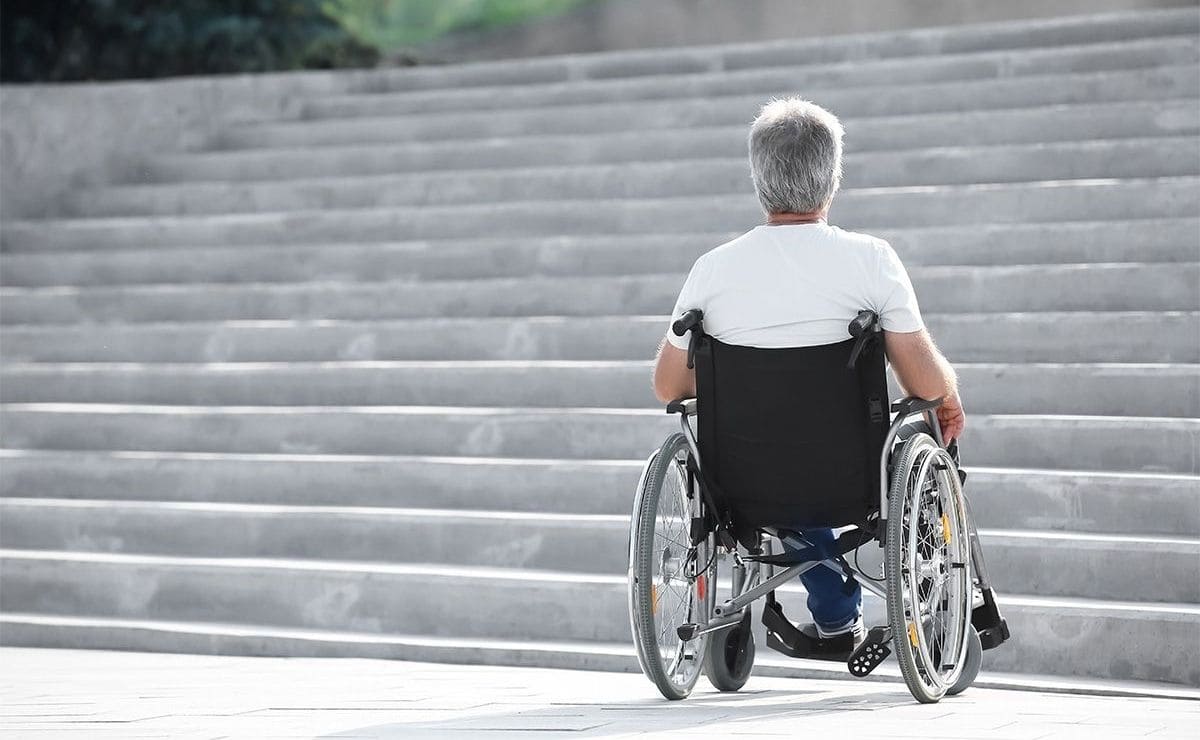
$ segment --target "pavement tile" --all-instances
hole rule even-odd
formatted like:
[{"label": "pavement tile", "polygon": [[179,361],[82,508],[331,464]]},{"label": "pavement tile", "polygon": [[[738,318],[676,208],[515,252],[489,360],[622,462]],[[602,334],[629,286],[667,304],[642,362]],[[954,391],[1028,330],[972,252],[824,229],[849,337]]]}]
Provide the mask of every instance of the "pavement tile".
[{"label": "pavement tile", "polygon": [[960,740],[1102,740],[1106,738],[1194,739],[1200,720],[1200,702],[1176,699],[1062,694],[977,688],[934,705],[917,705],[901,684],[754,677],[744,691],[733,694],[718,693],[702,681],[686,702],[661,700],[653,686],[639,675],[538,669],[401,663],[396,661],[224,657],[1,648],[0,683],[8,687],[0,701],[0,736],[81,739],[163,737],[202,740],[221,738],[437,738],[582,737],[610,739],[648,735],[667,738],[727,735],[739,738],[817,736],[927,740],[932,735]]}]

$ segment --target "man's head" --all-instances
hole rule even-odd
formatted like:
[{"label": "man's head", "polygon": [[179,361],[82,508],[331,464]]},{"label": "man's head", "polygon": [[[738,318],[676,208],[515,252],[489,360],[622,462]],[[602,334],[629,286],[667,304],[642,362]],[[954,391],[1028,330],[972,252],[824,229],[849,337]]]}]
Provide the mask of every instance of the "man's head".
[{"label": "man's head", "polygon": [[764,105],[751,127],[749,138],[750,160],[755,189],[763,209],[768,213],[804,213],[820,211],[827,208],[840,184],[843,128],[835,115],[813,103],[797,98],[775,99]]}]

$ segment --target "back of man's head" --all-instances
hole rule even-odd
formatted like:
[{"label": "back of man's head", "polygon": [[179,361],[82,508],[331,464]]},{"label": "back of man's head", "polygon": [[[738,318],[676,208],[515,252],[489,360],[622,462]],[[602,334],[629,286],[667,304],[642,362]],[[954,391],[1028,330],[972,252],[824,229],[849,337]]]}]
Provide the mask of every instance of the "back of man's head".
[{"label": "back of man's head", "polygon": [[843,128],[835,115],[815,104],[798,98],[775,99],[764,105],[751,127],[749,137],[750,160],[755,189],[763,209],[768,213],[811,213],[827,207],[840,185]]}]

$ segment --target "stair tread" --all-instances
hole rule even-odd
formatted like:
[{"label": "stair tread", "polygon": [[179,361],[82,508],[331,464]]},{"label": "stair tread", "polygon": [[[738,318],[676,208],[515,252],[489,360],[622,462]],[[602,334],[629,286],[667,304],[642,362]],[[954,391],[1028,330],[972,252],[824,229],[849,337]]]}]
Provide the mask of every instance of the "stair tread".
[{"label": "stair tread", "polygon": [[[18,549],[0,548],[0,560],[73,562],[107,564],[240,570],[290,570],[315,572],[375,573],[453,579],[473,578],[546,584],[588,584],[598,586],[624,587],[628,576],[567,571],[481,566],[464,566],[435,563],[410,563],[322,560],[302,558],[212,557]],[[1126,601],[1076,597],[1005,594],[1002,600],[1009,604],[1046,608],[1116,612],[1149,618],[1182,617],[1200,620],[1200,604],[1144,601]],[[788,584],[780,589],[786,592],[804,592],[803,586]],[[865,594],[863,598],[878,599],[873,594]]]},{"label": "stair tread", "polygon": [[[0,507],[39,509],[102,509],[114,511],[196,512],[253,516],[331,516],[424,520],[433,523],[440,521],[459,522],[518,522],[526,524],[541,524],[628,529],[629,515],[536,512],[490,509],[415,507],[281,504],[200,501],[122,500],[81,498],[21,497],[0,495]],[[1187,537],[1118,533],[1101,533],[1038,529],[1005,529],[982,527],[978,532],[986,539],[1025,540],[1083,545],[1093,544],[1110,546],[1114,549],[1135,550],[1142,546],[1194,549],[1200,555],[1200,537]],[[1200,477],[1196,477],[1197,493],[1200,497]]]},{"label": "stair tread", "polygon": [[[479,637],[446,637],[426,635],[407,635],[286,627],[224,622],[197,622],[155,619],[129,619],[87,616],[66,616],[18,612],[2,612],[0,616],[0,624],[30,624],[67,627],[104,627],[172,633],[180,632],[235,636],[274,636],[292,639],[349,643],[386,643],[438,647],[495,648],[526,653],[564,652],[625,658],[625,664],[600,669],[636,671],[634,648],[626,643],[500,639]],[[978,687],[1135,697],[1154,696],[1200,700],[1200,690],[1169,683],[1108,679],[1090,679],[1049,675],[984,671],[973,685]],[[841,665],[826,662],[777,658],[769,655],[756,657],[756,675],[782,675],[849,679]],[[871,675],[877,680],[899,681],[899,672],[886,664]]]}]

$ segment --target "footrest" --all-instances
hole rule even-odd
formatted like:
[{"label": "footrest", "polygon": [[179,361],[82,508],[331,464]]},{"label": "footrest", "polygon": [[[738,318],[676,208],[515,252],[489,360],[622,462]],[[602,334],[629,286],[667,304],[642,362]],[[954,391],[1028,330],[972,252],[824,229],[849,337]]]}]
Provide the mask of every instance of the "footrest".
[{"label": "footrest", "polygon": [[794,658],[840,661],[847,661],[854,647],[852,635],[848,635],[826,638],[818,637],[814,626],[808,625],[798,628],[786,618],[778,602],[767,601],[764,605],[762,620],[767,629],[767,647]]},{"label": "footrest", "polygon": [[856,677],[866,677],[891,654],[891,632],[888,626],[877,626],[869,630],[863,643],[858,646],[850,656],[847,662],[850,673]]}]

